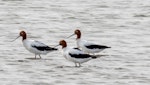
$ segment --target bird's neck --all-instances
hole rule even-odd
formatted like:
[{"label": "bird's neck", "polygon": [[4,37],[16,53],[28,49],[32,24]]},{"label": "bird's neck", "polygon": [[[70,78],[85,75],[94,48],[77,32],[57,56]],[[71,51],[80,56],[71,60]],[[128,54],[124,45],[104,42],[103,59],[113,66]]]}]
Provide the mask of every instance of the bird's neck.
[{"label": "bird's neck", "polygon": [[62,50],[63,49],[67,47],[67,44],[65,42],[62,46]]},{"label": "bird's neck", "polygon": [[77,39],[80,39],[81,37],[81,33],[77,34]]},{"label": "bird's neck", "polygon": [[22,41],[26,39],[27,38],[26,34],[22,36]]},{"label": "bird's neck", "polygon": [[77,47],[80,48],[81,40],[82,42],[81,38],[77,39],[76,38]]}]

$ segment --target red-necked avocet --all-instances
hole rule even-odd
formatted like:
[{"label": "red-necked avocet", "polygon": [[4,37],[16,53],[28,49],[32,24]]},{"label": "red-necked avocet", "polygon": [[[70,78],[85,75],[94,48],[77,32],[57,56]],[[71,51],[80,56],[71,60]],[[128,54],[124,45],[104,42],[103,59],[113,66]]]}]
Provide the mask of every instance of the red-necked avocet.
[{"label": "red-necked avocet", "polygon": [[86,53],[93,53],[91,54],[97,53],[107,48],[111,48],[110,47],[102,45],[99,45],[88,41],[84,40],[81,39],[81,31],[78,29],[77,28],[74,32],[74,34],[70,35],[68,38],[72,36],[77,35],[76,42],[77,40],[76,44],[77,43],[78,48],[80,48]]},{"label": "red-necked avocet", "polygon": [[62,46],[63,53],[63,56],[68,60],[75,63],[76,68],[78,63],[79,65],[78,66],[80,67],[82,63],[89,61],[89,60],[97,58],[96,56],[91,55],[87,54],[80,50],[76,48],[67,47],[67,44],[65,40],[62,40],[58,43],[60,44],[56,46],[62,45],[60,46]]},{"label": "red-necked avocet", "polygon": [[12,41],[14,41],[20,37],[22,37],[22,41],[25,48],[30,52],[35,54],[35,58],[36,60],[36,56],[39,55],[40,59],[41,58],[40,54],[46,54],[52,51],[58,50],[55,48],[53,48],[46,45],[38,41],[32,40],[27,39],[27,35],[25,31],[21,31],[18,37],[14,40]]}]

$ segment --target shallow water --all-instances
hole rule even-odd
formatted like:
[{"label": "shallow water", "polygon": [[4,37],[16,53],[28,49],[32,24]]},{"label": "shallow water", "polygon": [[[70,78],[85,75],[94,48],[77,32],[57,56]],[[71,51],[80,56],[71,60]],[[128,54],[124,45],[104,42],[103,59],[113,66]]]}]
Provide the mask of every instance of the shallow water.
[{"label": "shallow water", "polygon": [[[39,0],[1,0],[0,3],[0,54],[0,84],[3,85],[64,85],[68,84],[73,85],[150,85],[150,46],[149,42],[150,30],[150,9],[149,0]],[[83,66],[79,68],[75,68],[73,63],[66,60],[61,54],[61,46],[59,51],[53,52],[46,55],[42,55],[42,59],[35,60],[31,59],[34,55],[25,50],[22,44],[21,39],[22,38],[18,39],[14,42],[9,42],[17,37],[21,29],[27,31],[29,38],[41,41],[46,44],[52,46],[56,45],[59,41],[67,36],[71,35],[76,28],[81,29],[82,33],[84,39],[97,43],[113,47],[97,54],[102,54],[107,55],[100,58],[92,60],[81,65]],[[76,46],[75,37],[71,37],[73,38],[67,39],[68,45],[74,47]]]}]

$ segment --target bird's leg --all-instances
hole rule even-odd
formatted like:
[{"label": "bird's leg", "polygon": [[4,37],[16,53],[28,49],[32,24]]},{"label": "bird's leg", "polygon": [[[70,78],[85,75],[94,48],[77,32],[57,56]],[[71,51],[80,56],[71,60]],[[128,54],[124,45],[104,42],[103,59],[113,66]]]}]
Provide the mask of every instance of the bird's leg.
[{"label": "bird's leg", "polygon": [[35,55],[35,60],[36,58],[36,53]]},{"label": "bird's leg", "polygon": [[41,56],[39,54],[39,56],[41,60]]},{"label": "bird's leg", "polygon": [[79,62],[79,67],[81,67],[81,64]]},{"label": "bird's leg", "polygon": [[75,63],[75,67],[77,67],[77,63]]}]

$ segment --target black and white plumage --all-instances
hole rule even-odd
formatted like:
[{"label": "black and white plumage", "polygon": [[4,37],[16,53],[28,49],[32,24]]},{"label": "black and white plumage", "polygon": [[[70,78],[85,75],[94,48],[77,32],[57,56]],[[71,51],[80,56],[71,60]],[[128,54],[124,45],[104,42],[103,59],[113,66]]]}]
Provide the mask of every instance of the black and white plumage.
[{"label": "black and white plumage", "polygon": [[22,37],[22,41],[25,48],[30,52],[35,54],[35,59],[37,54],[38,55],[39,55],[40,59],[42,57],[40,55],[42,54],[46,54],[52,51],[58,50],[55,48],[53,48],[46,45],[38,41],[32,40],[27,39],[27,36],[25,31],[21,31],[19,37],[16,38],[16,39],[20,37],[21,35]]},{"label": "black and white plumage", "polygon": [[91,45],[85,45],[85,47],[87,47],[89,49],[102,49],[109,48],[111,47],[100,45],[93,44]]},{"label": "black and white plumage", "polygon": [[76,44],[77,43],[78,48],[80,48],[86,53],[92,53],[92,54],[100,52],[105,49],[107,48],[111,48],[110,47],[102,45],[99,45],[88,41],[84,40],[81,39],[81,34],[80,30],[76,29],[78,30],[75,30],[74,34],[73,34],[70,36],[68,37],[74,36],[72,35],[77,35],[76,42],[77,40]]},{"label": "black and white plumage", "polygon": [[80,51],[82,50],[77,47],[74,47],[76,48],[72,48]]},{"label": "black and white plumage", "polygon": [[92,53],[92,54],[100,52],[104,50],[105,49],[110,48],[110,47],[102,45],[99,45],[94,43],[88,42],[90,41],[83,40],[79,38],[80,39],[75,40],[77,41],[77,46],[83,50],[84,52],[88,53]]},{"label": "black and white plumage", "polygon": [[40,51],[47,51],[58,50],[55,48],[53,48],[46,45],[38,41],[33,41],[35,42],[30,45],[34,48],[35,48]]},{"label": "black and white plumage", "polygon": [[[97,58],[94,56],[92,56],[88,54],[83,54],[85,53],[81,54],[77,54],[69,53],[69,55],[73,58],[77,58],[78,59],[83,58],[81,59],[92,58]],[[75,48],[74,50],[76,50]]]},{"label": "black and white plumage", "polygon": [[80,67],[81,65],[81,64],[97,57],[92,55],[87,54],[80,50],[76,48],[71,48],[67,47],[67,44],[65,40],[61,40],[59,43],[59,45],[62,45],[63,52],[63,56],[68,60],[75,63],[75,65],[76,67],[78,63]]}]

